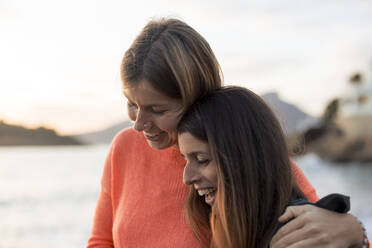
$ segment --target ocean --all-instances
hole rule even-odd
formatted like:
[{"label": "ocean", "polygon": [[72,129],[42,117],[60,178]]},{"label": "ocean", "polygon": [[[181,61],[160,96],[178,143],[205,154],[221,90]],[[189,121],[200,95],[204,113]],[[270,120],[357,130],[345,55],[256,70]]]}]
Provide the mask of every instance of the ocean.
[{"label": "ocean", "polygon": [[[31,147],[0,147],[0,248],[7,248],[67,248],[78,248],[85,247],[91,229],[94,211],[100,187],[100,179],[108,145],[98,146]],[[323,161],[315,155],[309,154],[296,160],[317,190],[320,197],[333,192],[343,193],[351,196],[352,213],[362,220],[367,228],[368,234],[372,238],[372,179],[372,164],[362,164],[352,163],[344,165],[338,165]]]}]

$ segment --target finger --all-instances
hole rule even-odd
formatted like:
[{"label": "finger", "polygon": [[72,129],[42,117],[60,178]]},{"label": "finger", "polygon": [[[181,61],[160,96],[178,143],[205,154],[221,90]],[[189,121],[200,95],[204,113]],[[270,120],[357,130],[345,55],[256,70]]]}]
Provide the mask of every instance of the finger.
[{"label": "finger", "polygon": [[[309,233],[308,230],[298,230],[298,232],[293,235],[288,236],[286,240],[283,240],[280,242],[270,247],[273,248],[316,248],[343,247],[351,247],[343,243],[338,243],[337,240],[330,240],[326,235],[322,235],[318,233]],[[302,236],[304,238],[298,238]]]},{"label": "finger", "polygon": [[[298,218],[293,219],[280,228],[277,233],[276,233],[272,239],[272,240],[274,243],[284,238],[289,234],[293,233],[298,230],[304,227],[305,223],[302,217],[300,216],[296,217]],[[293,210],[288,210],[291,211]]]},{"label": "finger", "polygon": [[293,207],[287,207],[284,213],[279,217],[278,221],[281,222],[285,222],[295,217],[295,213],[293,209]]},{"label": "finger", "polygon": [[[297,242],[293,244],[289,245],[281,246],[284,248],[311,248],[309,247],[315,248],[313,247],[320,248],[325,248],[329,246],[320,245],[318,244],[314,244],[311,239],[307,239],[305,240],[300,240]],[[273,247],[276,248],[278,247]]]},{"label": "finger", "polygon": [[[305,228],[302,228],[289,233],[278,240],[273,239],[270,245],[271,248],[293,248],[302,247],[300,248],[306,247],[310,247],[309,244],[313,243],[310,238],[309,234]],[[308,244],[305,247],[304,244]]]},{"label": "finger", "polygon": [[284,214],[281,215],[278,220],[280,221],[278,222],[285,222],[302,214],[308,210],[308,206],[306,205],[303,205],[299,206],[291,206],[287,207],[284,213]]},{"label": "finger", "polygon": [[[302,235],[301,230],[297,230],[293,232],[292,235],[287,234],[278,239],[273,238],[270,244],[270,248],[286,248],[290,246],[290,245],[294,245],[296,241],[300,241],[293,238],[300,235]],[[279,234],[278,232],[277,234]],[[276,234],[275,236],[277,236]]]}]

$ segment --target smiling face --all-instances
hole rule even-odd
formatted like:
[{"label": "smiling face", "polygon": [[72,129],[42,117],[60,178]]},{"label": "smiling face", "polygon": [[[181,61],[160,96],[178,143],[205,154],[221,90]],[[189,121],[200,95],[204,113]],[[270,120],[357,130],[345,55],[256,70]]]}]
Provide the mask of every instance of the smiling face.
[{"label": "smiling face", "polygon": [[148,143],[152,148],[159,149],[164,149],[172,146],[177,143],[177,125],[181,117],[183,110],[183,108],[181,100],[171,98],[154,89],[150,84],[145,81],[133,86],[124,86],[124,94],[128,100],[127,105],[128,115],[131,120],[135,122],[134,127],[137,131],[142,131]]},{"label": "smiling face", "polygon": [[192,185],[199,195],[205,198],[206,203],[212,206],[214,202],[216,197],[217,187],[217,167],[216,163],[213,159],[207,142],[202,141],[196,138],[188,132],[186,132],[178,135],[178,143],[180,151],[182,155],[186,160],[186,164],[184,170],[183,179],[184,183],[188,185]]}]

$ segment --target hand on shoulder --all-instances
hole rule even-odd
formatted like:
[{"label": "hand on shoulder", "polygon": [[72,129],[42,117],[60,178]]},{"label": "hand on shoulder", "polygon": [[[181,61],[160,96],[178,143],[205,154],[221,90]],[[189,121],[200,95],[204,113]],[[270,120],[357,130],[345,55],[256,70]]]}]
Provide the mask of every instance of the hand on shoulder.
[{"label": "hand on shoulder", "polygon": [[285,222],[291,220],[280,229],[274,236],[271,243],[271,248],[284,248],[315,247],[319,248],[342,247],[363,247],[363,237],[364,233],[361,225],[355,217],[349,214],[342,214],[327,210],[311,205],[303,205],[301,206],[292,206],[288,207],[283,215],[279,219],[280,222]]}]

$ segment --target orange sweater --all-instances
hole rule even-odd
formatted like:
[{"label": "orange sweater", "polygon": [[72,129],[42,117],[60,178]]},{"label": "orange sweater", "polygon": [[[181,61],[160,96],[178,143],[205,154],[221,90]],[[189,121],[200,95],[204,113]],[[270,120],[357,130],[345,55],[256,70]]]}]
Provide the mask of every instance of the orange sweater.
[{"label": "orange sweater", "polygon": [[[165,248],[175,247],[179,248],[200,247],[190,228],[183,217],[183,205],[189,189],[182,182],[183,169],[185,162],[177,149],[171,148],[160,150],[155,150],[149,147],[142,133],[138,133],[132,129],[127,129],[118,134],[112,144],[107,157],[101,182],[102,186],[96,209],[91,237],[89,238],[87,248],[105,247],[126,248],[140,247]],[[315,191],[299,168],[294,164],[294,174],[299,185],[309,199],[313,201],[318,200]]]}]

